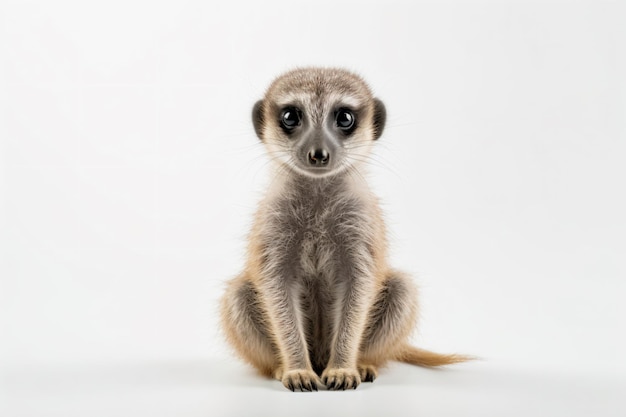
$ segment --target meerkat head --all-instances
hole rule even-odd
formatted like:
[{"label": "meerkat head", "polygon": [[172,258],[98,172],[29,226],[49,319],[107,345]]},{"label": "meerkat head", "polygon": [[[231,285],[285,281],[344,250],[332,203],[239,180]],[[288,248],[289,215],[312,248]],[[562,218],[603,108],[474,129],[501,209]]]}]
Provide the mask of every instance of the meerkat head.
[{"label": "meerkat head", "polygon": [[339,173],[365,162],[373,142],[381,136],[386,118],[386,111],[382,102],[374,97],[366,83],[358,76],[345,70],[321,68],[303,68],[288,72],[277,78],[269,87],[263,99],[257,102],[253,108],[252,117],[256,134],[266,146],[270,156],[281,164],[304,175],[315,177],[322,177]]}]

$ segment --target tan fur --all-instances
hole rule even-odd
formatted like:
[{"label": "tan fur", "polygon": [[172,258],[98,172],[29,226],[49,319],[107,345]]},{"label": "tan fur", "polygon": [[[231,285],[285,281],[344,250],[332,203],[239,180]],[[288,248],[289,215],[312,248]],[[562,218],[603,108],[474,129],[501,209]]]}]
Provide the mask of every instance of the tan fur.
[{"label": "tan fur", "polygon": [[[241,357],[264,375],[280,379],[287,388],[312,391],[322,383],[330,389],[356,388],[361,381],[373,381],[379,368],[391,359],[422,366],[437,366],[465,361],[467,357],[455,355],[442,355],[410,347],[407,343],[417,317],[417,292],[410,278],[390,268],[387,262],[387,241],[384,223],[377,199],[369,189],[363,175],[369,150],[382,129],[375,121],[385,117],[377,113],[376,102],[364,81],[354,74],[338,69],[307,68],[292,71],[276,79],[254,112],[255,127],[275,163],[275,177],[264,199],[260,202],[249,238],[248,255],[244,271],[229,283],[221,304],[222,325],[227,339]],[[325,134],[324,125],[337,106],[358,107],[359,126],[347,139],[332,139],[339,143],[336,157],[340,163],[326,175],[310,174],[297,157],[297,143]],[[296,105],[302,109],[305,119],[298,137],[288,137],[277,122],[280,109],[287,105]]]}]

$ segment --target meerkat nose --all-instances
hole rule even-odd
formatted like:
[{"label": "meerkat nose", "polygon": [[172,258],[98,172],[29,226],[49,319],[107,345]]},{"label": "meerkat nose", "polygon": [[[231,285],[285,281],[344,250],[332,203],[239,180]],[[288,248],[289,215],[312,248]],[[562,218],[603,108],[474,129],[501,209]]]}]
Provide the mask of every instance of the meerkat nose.
[{"label": "meerkat nose", "polygon": [[323,166],[328,164],[330,157],[329,152],[324,149],[312,149],[308,154],[308,160],[311,165],[318,166]]}]

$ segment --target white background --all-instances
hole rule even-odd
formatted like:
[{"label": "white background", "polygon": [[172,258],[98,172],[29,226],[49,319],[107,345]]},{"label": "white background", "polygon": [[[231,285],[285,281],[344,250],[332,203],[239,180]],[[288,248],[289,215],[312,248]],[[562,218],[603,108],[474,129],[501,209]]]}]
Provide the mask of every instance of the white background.
[{"label": "white background", "polygon": [[[402,415],[625,415],[617,393],[626,388],[625,285],[626,223],[626,6],[620,1],[538,2],[360,2],[58,1],[4,1],[0,2],[0,356],[2,367],[0,410],[5,415],[247,415],[337,412],[382,415],[396,409]],[[251,108],[272,79],[285,70],[304,65],[342,66],[362,74],[387,106],[389,123],[376,149],[369,177],[382,200],[391,236],[393,266],[412,272],[421,290],[422,320],[414,342],[425,348],[479,355],[484,360],[439,373],[396,364],[353,393],[291,394],[275,381],[262,380],[228,354],[217,325],[217,303],[225,281],[240,269],[252,213],[267,180],[268,162],[249,122]]]}]

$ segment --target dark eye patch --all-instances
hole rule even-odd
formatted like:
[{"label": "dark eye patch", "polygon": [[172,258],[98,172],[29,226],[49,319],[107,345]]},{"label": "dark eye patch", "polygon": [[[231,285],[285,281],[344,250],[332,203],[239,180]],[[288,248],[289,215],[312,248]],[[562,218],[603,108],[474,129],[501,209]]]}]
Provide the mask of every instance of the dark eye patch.
[{"label": "dark eye patch", "polygon": [[335,113],[335,123],[338,128],[346,134],[352,133],[356,127],[356,117],[355,113],[351,110],[347,108],[339,108]]},{"label": "dark eye patch", "polygon": [[283,109],[280,116],[280,124],[284,131],[288,133],[293,131],[296,127],[300,126],[302,118],[302,112],[297,108],[293,106],[288,106]]}]

